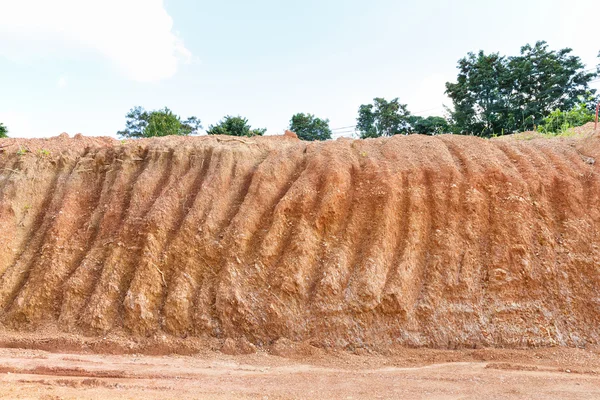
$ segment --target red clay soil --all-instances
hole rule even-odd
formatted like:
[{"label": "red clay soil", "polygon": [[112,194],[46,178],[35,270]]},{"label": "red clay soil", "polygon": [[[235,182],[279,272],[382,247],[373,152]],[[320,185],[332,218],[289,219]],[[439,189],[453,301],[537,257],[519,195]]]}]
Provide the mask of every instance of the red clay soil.
[{"label": "red clay soil", "polygon": [[384,350],[397,346],[444,348],[568,346],[577,348],[600,343],[600,178],[597,161],[600,156],[600,138],[594,135],[576,139],[490,140],[461,136],[398,136],[390,138],[309,143],[288,136],[241,139],[226,137],[172,137],[120,142],[111,138],[61,137],[42,140],[0,139],[0,220],[0,321],[5,344],[28,333],[36,338],[102,341],[105,337],[121,343],[216,343],[233,353],[253,352],[254,346],[269,346],[289,340],[323,348]]}]

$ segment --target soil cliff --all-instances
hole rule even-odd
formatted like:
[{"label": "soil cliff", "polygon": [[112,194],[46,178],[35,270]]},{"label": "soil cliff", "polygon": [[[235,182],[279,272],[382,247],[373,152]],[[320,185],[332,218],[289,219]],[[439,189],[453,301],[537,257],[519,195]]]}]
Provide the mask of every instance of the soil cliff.
[{"label": "soil cliff", "polygon": [[600,341],[600,177],[596,161],[600,155],[600,139],[594,135],[579,139],[487,140],[461,136],[400,136],[381,139],[304,142],[289,136],[240,139],[225,137],[173,137],[120,142],[109,138],[61,137],[43,140],[0,139],[0,176],[0,323],[9,331],[33,331],[50,328],[92,336],[110,332],[143,337],[157,334],[241,339],[260,345],[282,338],[333,347],[406,345],[445,348],[469,346],[519,347],[556,345],[579,346]]}]

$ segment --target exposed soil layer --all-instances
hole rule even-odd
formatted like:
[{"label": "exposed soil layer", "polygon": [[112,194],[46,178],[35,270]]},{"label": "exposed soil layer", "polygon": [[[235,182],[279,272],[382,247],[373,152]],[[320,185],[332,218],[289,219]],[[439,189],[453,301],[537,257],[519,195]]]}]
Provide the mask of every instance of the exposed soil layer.
[{"label": "exposed soil layer", "polygon": [[600,139],[594,135],[576,139],[492,140],[446,135],[431,137],[417,135],[356,141],[347,139],[311,144],[289,137],[239,139],[227,137],[164,138],[121,142],[111,139],[62,136],[45,140],[0,139],[0,228],[0,321],[5,332],[56,332],[101,337],[109,334],[127,338],[215,338],[234,351],[243,352],[284,339],[319,347],[385,349],[397,345],[442,348],[481,347],[583,346],[600,343],[600,182],[596,160],[600,157]]}]

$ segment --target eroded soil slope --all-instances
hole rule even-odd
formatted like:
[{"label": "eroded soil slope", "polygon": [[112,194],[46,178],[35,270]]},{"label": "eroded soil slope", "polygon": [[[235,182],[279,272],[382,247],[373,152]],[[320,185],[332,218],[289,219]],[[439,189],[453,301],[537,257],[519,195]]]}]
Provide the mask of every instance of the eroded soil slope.
[{"label": "eroded soil slope", "polygon": [[282,337],[319,346],[384,348],[394,344],[445,348],[459,346],[527,346],[550,345],[580,346],[600,340],[600,182],[596,160],[600,155],[600,139],[594,136],[573,140],[487,140],[449,135],[430,137],[416,135],[373,140],[308,143],[285,137],[238,139],[222,137],[168,138],[122,142],[106,138],[60,137],[48,140],[0,140],[0,196],[0,321],[7,330],[55,330],[99,336],[111,332],[133,337],[156,335],[228,338],[243,338],[261,346]]}]

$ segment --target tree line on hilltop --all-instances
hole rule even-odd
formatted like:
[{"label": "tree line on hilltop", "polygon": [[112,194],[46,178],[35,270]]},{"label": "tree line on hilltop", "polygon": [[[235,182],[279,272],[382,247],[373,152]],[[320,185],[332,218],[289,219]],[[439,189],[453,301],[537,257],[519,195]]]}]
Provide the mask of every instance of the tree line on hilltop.
[{"label": "tree line on hilltop", "polygon": [[[506,56],[497,53],[471,52],[459,60],[457,65],[458,73],[456,82],[446,82],[445,92],[453,103],[451,108],[446,107],[446,115],[423,117],[412,114],[398,98],[388,100],[378,97],[368,104],[364,104],[359,107],[355,126],[351,127],[362,139],[414,133],[432,135],[446,133],[473,135],[487,137],[509,134],[520,131],[535,130],[546,133],[559,133],[594,120],[595,107],[600,98],[590,84],[600,79],[600,65],[591,69],[586,69],[580,58],[572,54],[572,49],[551,50],[546,42],[540,41],[532,45],[522,46],[518,55]],[[140,107],[133,107],[126,116],[126,128],[116,133],[121,137],[128,138],[198,134],[203,128],[200,119],[194,116],[183,119],[167,108],[147,111]],[[331,140],[333,133],[328,121],[309,113],[297,113],[291,117],[288,128],[304,140]],[[207,135],[261,136],[267,131],[263,128],[252,128],[247,119],[241,116],[227,115],[215,125],[210,125],[206,131]],[[7,127],[0,123],[0,137],[7,137]]]}]

